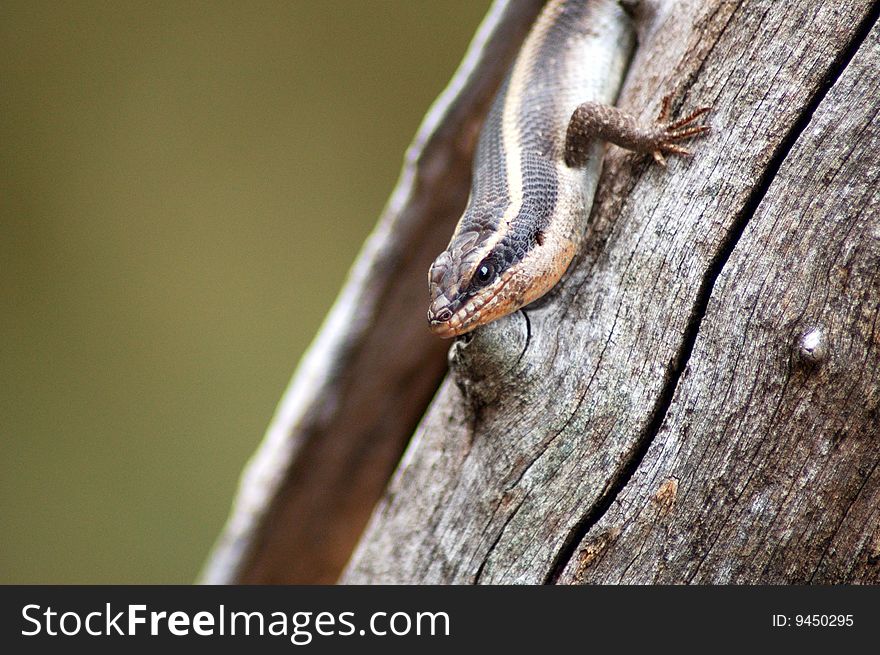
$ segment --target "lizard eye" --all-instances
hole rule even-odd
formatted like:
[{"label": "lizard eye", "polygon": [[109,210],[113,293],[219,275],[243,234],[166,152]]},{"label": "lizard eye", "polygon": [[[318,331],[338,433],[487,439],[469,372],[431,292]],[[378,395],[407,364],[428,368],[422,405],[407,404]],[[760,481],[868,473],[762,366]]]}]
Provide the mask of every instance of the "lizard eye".
[{"label": "lizard eye", "polygon": [[495,276],[495,268],[491,262],[484,261],[477,268],[474,279],[479,286],[484,286],[490,282]]}]

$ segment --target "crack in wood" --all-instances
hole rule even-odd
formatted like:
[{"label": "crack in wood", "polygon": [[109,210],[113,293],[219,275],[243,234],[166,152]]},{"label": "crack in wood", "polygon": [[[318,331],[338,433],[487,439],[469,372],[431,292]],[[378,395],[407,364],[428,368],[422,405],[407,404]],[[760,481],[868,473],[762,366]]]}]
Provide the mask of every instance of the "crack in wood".
[{"label": "crack in wood", "polygon": [[[576,553],[578,547],[598,521],[602,518],[632,478],[662,426],[675,394],[679,381],[691,355],[716,282],[753,216],[767,193],[779,170],[795,143],[811,122],[813,115],[835,82],[846,68],[880,16],[880,0],[870,8],[847,45],[838,54],[829,67],[822,84],[806,103],[800,115],[782,139],[720,246],[714,258],[710,261],[696,296],[679,349],[670,364],[649,421],[643,433],[637,440],[631,456],[627,458],[607,489],[565,538],[544,579],[544,584],[556,584]],[[828,543],[833,543],[834,533]]]}]

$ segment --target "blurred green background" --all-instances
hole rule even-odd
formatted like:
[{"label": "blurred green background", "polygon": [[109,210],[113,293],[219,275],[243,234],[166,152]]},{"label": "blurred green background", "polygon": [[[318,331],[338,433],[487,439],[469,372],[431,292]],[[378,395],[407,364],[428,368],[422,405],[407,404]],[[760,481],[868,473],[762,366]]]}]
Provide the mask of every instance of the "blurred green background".
[{"label": "blurred green background", "polygon": [[396,180],[405,149],[426,110],[456,68],[489,1],[209,2],[3,2],[0,6],[0,360],[3,387],[0,396],[0,583],[184,583],[193,581],[225,520],[243,464],[256,447],[301,353],[313,336]]}]

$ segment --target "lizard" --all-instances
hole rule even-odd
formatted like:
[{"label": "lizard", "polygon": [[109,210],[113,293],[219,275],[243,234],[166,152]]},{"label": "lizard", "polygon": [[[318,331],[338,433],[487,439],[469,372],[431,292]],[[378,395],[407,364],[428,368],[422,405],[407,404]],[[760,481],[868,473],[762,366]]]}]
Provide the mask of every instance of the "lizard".
[{"label": "lizard", "polygon": [[659,164],[666,166],[664,154],[689,155],[679,142],[706,133],[711,128],[695,121],[711,109],[702,106],[680,120],[669,120],[670,96],[663,97],[661,112],[654,124],[642,124],[635,116],[613,105],[635,43],[629,14],[618,0],[551,0],[541,11],[495,97],[479,135],[474,158],[471,191],[467,205],[446,249],[435,259],[428,272],[430,301],[428,320],[431,331],[440,337],[453,338],[514,312],[543,296],[561,279],[578,250],[583,239],[600,171],[602,140],[639,153],[651,153]]}]

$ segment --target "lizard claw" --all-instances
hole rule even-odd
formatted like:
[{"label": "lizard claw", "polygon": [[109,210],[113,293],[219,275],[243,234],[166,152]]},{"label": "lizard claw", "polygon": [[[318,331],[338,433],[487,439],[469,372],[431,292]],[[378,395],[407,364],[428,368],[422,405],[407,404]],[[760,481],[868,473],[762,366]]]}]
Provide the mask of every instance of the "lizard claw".
[{"label": "lizard claw", "polygon": [[712,108],[707,106],[701,107],[685,117],[673,122],[668,122],[671,104],[671,95],[665,95],[661,102],[661,108],[657,118],[657,127],[655,148],[652,152],[655,162],[666,168],[666,161],[662,153],[667,153],[690,157],[691,152],[677,145],[676,142],[707,133],[711,130],[710,126],[703,124],[691,125],[695,120],[709,112]]},{"label": "lizard claw", "polygon": [[692,154],[690,151],[671,143],[664,143],[660,145],[663,152],[675,154],[685,156],[691,156]]}]

